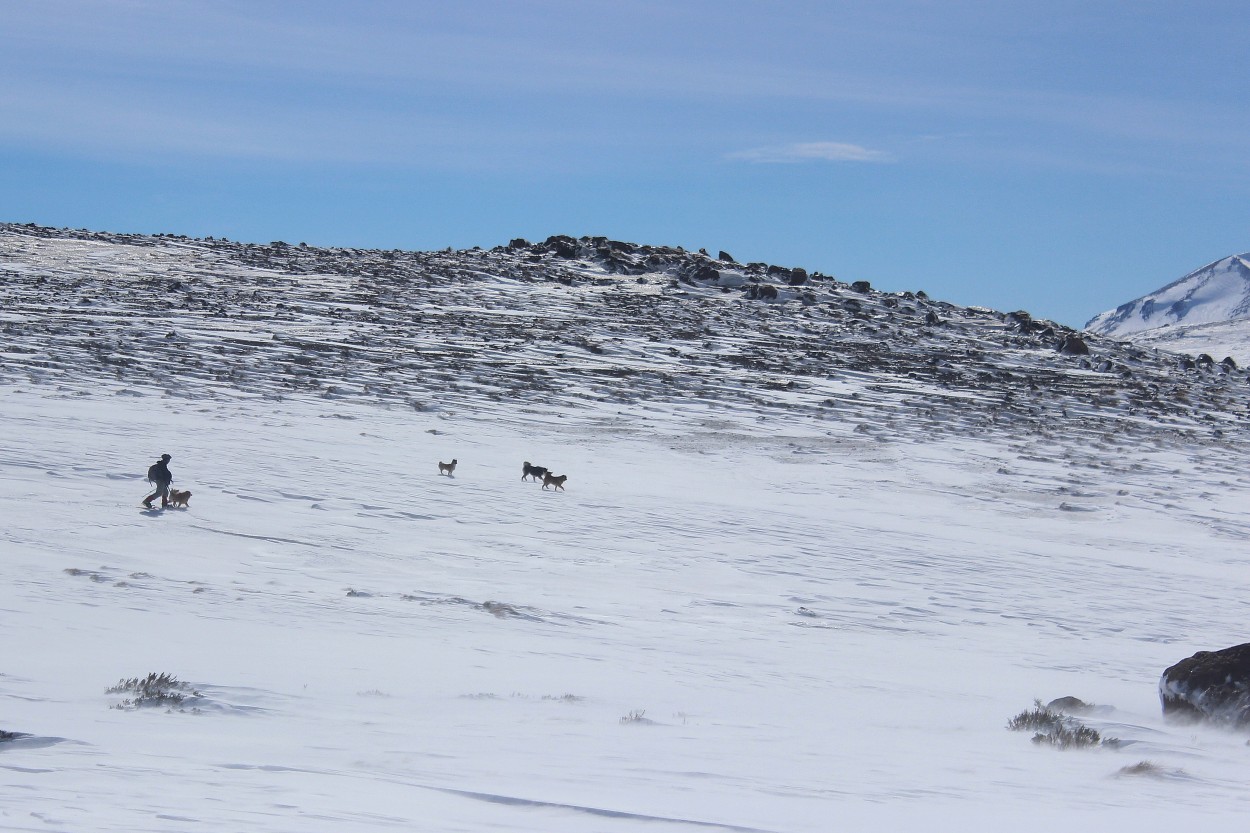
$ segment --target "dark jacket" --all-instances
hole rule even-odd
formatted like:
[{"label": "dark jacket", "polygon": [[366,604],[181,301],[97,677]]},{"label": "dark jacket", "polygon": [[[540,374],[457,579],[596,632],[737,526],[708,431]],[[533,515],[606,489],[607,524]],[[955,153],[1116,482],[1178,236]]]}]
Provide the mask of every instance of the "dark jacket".
[{"label": "dark jacket", "polygon": [[172,481],[172,475],[165,460],[160,460],[149,468],[147,475],[147,479],[154,484],[159,485],[169,485]]}]

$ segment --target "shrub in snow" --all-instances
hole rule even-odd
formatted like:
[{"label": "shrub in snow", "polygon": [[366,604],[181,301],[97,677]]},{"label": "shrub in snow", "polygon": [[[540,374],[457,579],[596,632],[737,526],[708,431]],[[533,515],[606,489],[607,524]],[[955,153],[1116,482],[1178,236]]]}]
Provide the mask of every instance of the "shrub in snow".
[{"label": "shrub in snow", "polygon": [[1123,767],[1117,771],[1116,775],[1121,776],[1142,776],[1163,777],[1169,775],[1184,775],[1183,771],[1177,770],[1170,772],[1165,770],[1157,764],[1148,760],[1144,760],[1135,764]]},{"label": "shrub in snow", "polygon": [[111,707],[126,710],[158,706],[181,711],[189,699],[201,697],[199,693],[191,689],[190,685],[177,679],[168,673],[158,674],[152,671],[146,677],[123,679],[105,691],[110,694],[129,693],[134,695]]},{"label": "shrub in snow", "polygon": [[580,702],[586,698],[569,693],[560,696],[552,695],[543,695],[542,699],[546,701],[558,701],[566,703],[573,703]]},{"label": "shrub in snow", "polygon": [[1052,710],[1047,706],[1043,706],[1038,699],[1033,710],[1025,711],[1020,713],[1009,720],[1007,728],[1013,731],[1036,730],[1049,731],[1060,725],[1065,718],[1061,713]]},{"label": "shrub in snow", "polygon": [[1038,732],[1032,739],[1033,743],[1041,745],[1049,745],[1061,749],[1095,747],[1104,743],[1100,733],[1080,723],[1074,721],[1070,723],[1064,723],[1047,732]]},{"label": "shrub in snow", "polygon": [[1052,746],[1061,749],[1097,747],[1101,745],[1118,746],[1119,740],[1112,738],[1103,739],[1100,733],[1077,720],[1035,700],[1035,708],[1020,713],[1008,721],[1007,728],[1013,731],[1035,731],[1032,741],[1036,744]]}]

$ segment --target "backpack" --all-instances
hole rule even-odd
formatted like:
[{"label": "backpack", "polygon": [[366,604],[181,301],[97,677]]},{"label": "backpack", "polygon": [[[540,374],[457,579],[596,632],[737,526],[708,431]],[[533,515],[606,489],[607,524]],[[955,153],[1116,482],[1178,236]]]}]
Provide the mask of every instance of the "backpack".
[{"label": "backpack", "polygon": [[148,469],[147,476],[147,480],[151,483],[155,484],[162,483],[167,484],[172,482],[172,476],[167,467],[163,464],[159,462],[154,464]]}]

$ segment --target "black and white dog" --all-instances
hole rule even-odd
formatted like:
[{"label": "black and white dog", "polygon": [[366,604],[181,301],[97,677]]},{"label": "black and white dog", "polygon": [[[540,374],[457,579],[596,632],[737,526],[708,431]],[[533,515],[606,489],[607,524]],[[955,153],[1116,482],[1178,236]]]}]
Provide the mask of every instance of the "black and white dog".
[{"label": "black and white dog", "polygon": [[532,477],[535,482],[539,481],[548,473],[548,469],[544,467],[532,465],[527,461],[523,463],[523,475],[522,480]]}]

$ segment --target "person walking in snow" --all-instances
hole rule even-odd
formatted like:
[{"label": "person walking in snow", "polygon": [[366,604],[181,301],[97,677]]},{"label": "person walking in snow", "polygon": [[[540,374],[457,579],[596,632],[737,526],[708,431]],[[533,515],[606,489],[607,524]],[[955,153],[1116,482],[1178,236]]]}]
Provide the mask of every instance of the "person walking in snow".
[{"label": "person walking in snow", "polygon": [[162,501],[162,510],[168,506],[168,498],[169,488],[173,478],[167,464],[172,459],[170,454],[163,454],[160,459],[148,469],[147,476],[148,481],[156,487],[156,491],[142,500],[145,508],[152,509],[152,501],[159,496]]}]

